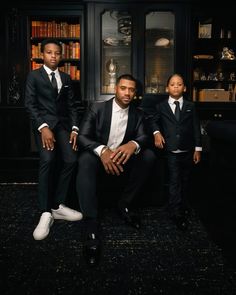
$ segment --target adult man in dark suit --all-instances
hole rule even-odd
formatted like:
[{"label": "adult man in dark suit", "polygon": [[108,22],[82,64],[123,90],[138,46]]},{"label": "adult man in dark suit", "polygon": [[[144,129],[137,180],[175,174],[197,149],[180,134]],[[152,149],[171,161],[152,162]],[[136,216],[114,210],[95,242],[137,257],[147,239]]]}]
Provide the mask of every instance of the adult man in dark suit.
[{"label": "adult man in dark suit", "polygon": [[154,143],[157,148],[166,150],[169,176],[169,210],[171,218],[176,224],[179,229],[186,230],[188,226],[188,200],[190,177],[193,163],[197,164],[200,160],[201,148],[201,136],[199,119],[196,113],[195,106],[193,102],[184,99],[183,95],[186,90],[186,88],[183,77],[178,74],[174,74],[167,80],[166,92],[170,95],[167,99],[157,105],[155,110],[155,114],[151,122],[151,129],[154,135]]},{"label": "adult man in dark suit", "polygon": [[148,141],[148,137],[145,131],[142,112],[131,103],[136,93],[136,81],[130,74],[126,74],[119,77],[117,80],[115,97],[105,102],[92,104],[85,115],[82,121],[78,138],[78,144],[83,150],[79,157],[78,173],[76,182],[78,195],[81,209],[85,219],[86,235],[86,239],[84,248],[86,261],[91,265],[95,265],[99,261],[100,249],[100,241],[98,229],[98,202],[96,193],[97,187],[98,175],[104,174],[109,182],[118,176],[127,180],[118,203],[118,208],[120,215],[126,223],[137,229],[140,227],[140,220],[129,211],[130,204],[140,191],[149,174],[151,167],[156,159],[153,152],[146,148]]},{"label": "adult man in dark suit", "polygon": [[[58,65],[61,59],[62,49],[61,45],[57,40],[51,39],[45,39],[41,45],[41,49],[44,65],[38,69],[31,71],[27,78],[25,96],[25,105],[29,113],[32,120],[32,126],[40,156],[38,193],[41,216],[38,224],[33,233],[34,239],[39,240],[46,238],[54,219],[62,219],[72,221],[80,220],[83,217],[81,213],[65,206],[65,202],[68,189],[73,171],[77,162],[77,147],[78,123],[78,114],[77,105],[72,86],[71,80],[69,75],[58,70]],[[59,149],[62,160],[60,163],[61,169],[58,176],[58,180],[54,188],[53,176],[55,176],[55,165],[56,153]]]}]

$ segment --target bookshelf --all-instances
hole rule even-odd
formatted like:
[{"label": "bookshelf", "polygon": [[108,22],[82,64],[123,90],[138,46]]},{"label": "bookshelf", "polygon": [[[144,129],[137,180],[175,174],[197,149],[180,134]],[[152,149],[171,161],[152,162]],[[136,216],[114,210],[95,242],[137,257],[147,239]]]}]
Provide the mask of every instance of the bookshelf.
[{"label": "bookshelf", "polygon": [[59,65],[59,69],[65,72],[70,75],[73,81],[80,81],[81,73],[81,58],[80,43],[81,29],[80,22],[78,17],[66,17],[39,18],[41,19],[32,17],[30,20],[30,60],[31,62],[30,67],[30,71],[38,68],[42,66],[41,51],[41,43],[43,39],[50,38],[56,38],[61,42],[62,46],[62,59]]},{"label": "bookshelf", "polygon": [[204,15],[195,16],[195,34],[193,50],[193,70],[192,74],[193,84],[193,99],[198,102],[235,102],[236,98],[235,94],[236,90],[236,63],[235,50],[236,32],[233,25],[233,18],[230,17],[230,13],[228,10],[224,17],[221,15],[215,15],[210,12]]},{"label": "bookshelf", "polygon": [[[234,22],[234,12],[230,6],[224,5],[216,6],[213,11],[211,7],[203,9],[198,5],[194,7],[192,18],[192,27],[190,31],[192,43],[191,52],[191,76],[190,80],[192,100],[196,102],[199,115],[202,122],[203,131],[205,124],[210,120],[235,120],[236,104],[236,61],[235,57],[236,43],[236,32]],[[228,55],[232,50],[234,54]],[[207,139],[207,134],[203,132]],[[223,52],[227,49],[226,54]]]}]

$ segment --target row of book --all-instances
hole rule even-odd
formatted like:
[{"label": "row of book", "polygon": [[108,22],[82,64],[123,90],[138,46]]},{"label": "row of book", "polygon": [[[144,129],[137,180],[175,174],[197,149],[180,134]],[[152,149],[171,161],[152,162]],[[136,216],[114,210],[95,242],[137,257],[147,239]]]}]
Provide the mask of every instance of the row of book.
[{"label": "row of book", "polygon": [[[62,58],[65,59],[80,59],[80,43],[78,42],[74,42],[70,41],[68,44],[64,43],[60,44],[62,45]],[[37,43],[39,44],[32,44],[31,47],[31,57],[34,58],[41,58],[41,43]]]},{"label": "row of book", "polygon": [[[64,72],[70,75],[71,79],[74,80],[80,80],[80,71],[77,66],[75,66],[69,63],[64,63],[63,66],[60,66],[59,69]],[[42,63],[38,63],[34,61],[32,61],[31,66],[32,70],[34,70],[40,68],[42,65]]]},{"label": "row of book", "polygon": [[46,21],[41,21],[33,20],[35,21],[31,21],[31,37],[34,38],[39,37],[43,37],[72,38],[80,38],[80,25],[79,23],[75,24],[70,24],[66,22]]}]

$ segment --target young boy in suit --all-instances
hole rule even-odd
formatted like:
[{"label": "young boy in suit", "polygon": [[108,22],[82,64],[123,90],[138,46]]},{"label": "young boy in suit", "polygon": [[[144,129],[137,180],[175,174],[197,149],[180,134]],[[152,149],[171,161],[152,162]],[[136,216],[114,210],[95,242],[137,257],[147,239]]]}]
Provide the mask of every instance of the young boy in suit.
[{"label": "young boy in suit", "polygon": [[169,177],[169,202],[168,206],[171,217],[179,229],[186,230],[188,226],[188,221],[187,217],[188,207],[187,197],[189,192],[189,185],[191,170],[193,163],[197,164],[200,160],[202,147],[201,146],[201,134],[199,121],[196,112],[194,103],[183,98],[183,95],[186,90],[186,88],[183,77],[178,74],[173,74],[167,81],[166,91],[169,95],[169,98],[157,105],[151,124],[152,131],[154,135],[154,142],[156,147],[160,149],[166,148]]},{"label": "young boy in suit", "polygon": [[[77,211],[65,206],[65,201],[73,171],[77,161],[77,152],[78,118],[77,104],[73,90],[70,76],[58,69],[58,65],[61,59],[62,49],[60,42],[53,39],[46,39],[41,44],[41,51],[44,64],[38,69],[31,71],[27,78],[25,94],[25,105],[30,115],[32,122],[32,126],[38,148],[40,160],[39,165],[38,196],[41,215],[40,220],[33,233],[34,240],[41,240],[47,237],[54,219],[61,219],[71,221],[81,220],[82,214]],[[58,151],[60,152],[60,172],[55,170]],[[53,180],[57,171],[58,179],[55,186]]]}]

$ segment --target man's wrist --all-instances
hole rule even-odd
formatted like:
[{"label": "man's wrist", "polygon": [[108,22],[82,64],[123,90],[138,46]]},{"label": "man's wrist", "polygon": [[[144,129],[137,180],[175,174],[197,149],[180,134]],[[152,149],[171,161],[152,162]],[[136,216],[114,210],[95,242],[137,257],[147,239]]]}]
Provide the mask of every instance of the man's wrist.
[{"label": "man's wrist", "polygon": [[72,133],[74,133],[78,135],[79,129],[78,127],[74,126],[72,128]]},{"label": "man's wrist", "polygon": [[74,133],[78,135],[78,130],[72,130],[72,133]]},{"label": "man's wrist", "polygon": [[101,151],[100,156],[101,157],[109,148],[106,146],[104,146]]},{"label": "man's wrist", "polygon": [[137,154],[139,153],[141,149],[140,146],[136,141],[132,140],[130,142],[134,143],[134,144],[136,147],[134,153]]}]

